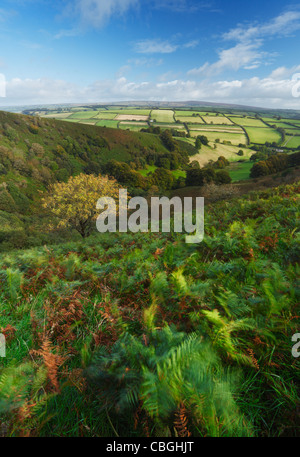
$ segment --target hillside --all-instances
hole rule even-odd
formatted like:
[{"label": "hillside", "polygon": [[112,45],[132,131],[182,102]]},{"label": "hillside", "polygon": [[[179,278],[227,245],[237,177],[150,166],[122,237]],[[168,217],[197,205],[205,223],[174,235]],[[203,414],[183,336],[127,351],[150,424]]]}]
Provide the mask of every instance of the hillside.
[{"label": "hillside", "polygon": [[[58,181],[66,181],[69,177],[80,173],[95,174],[106,172],[105,165],[112,160],[129,163],[133,168],[139,160],[143,165],[147,157],[156,159],[170,156],[170,152],[157,135],[78,124],[69,123],[60,121],[10,113],[0,111],[0,248],[4,249],[8,247],[23,247],[50,241],[54,241],[57,234],[50,237],[44,233],[42,221],[44,217],[39,204],[40,193],[46,190],[50,183]],[[197,152],[192,146],[177,140],[179,161],[188,154]],[[137,187],[147,185],[140,175],[133,170],[129,173],[130,181]]]},{"label": "hillside", "polygon": [[249,194],[229,201],[223,201],[206,207],[204,241],[198,245],[186,245],[181,234],[99,234],[82,241],[0,255],[0,294],[1,304],[0,329],[7,337],[7,357],[3,360],[5,369],[0,369],[0,436],[163,436],[167,437],[212,436],[297,436],[299,432],[299,372],[297,359],[291,355],[292,337],[299,329],[299,289],[297,285],[299,250],[298,216],[299,212],[299,184]]}]

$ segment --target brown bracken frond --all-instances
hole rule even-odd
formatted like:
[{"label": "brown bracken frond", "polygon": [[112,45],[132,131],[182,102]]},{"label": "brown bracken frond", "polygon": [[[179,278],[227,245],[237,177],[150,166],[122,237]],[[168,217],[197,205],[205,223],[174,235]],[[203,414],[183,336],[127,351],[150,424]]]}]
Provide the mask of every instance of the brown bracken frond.
[{"label": "brown bracken frond", "polygon": [[247,349],[247,353],[248,352],[253,363],[253,364],[258,371],[260,369],[257,359],[255,358],[253,349]]},{"label": "brown bracken frond", "polygon": [[34,355],[41,356],[47,369],[48,378],[53,388],[57,392],[59,392],[58,371],[59,367],[62,365],[66,358],[52,352],[51,353],[52,347],[51,342],[46,336],[42,343],[41,349],[37,350],[33,350],[30,352]]},{"label": "brown bracken frond", "polygon": [[191,433],[188,429],[188,424],[187,411],[184,404],[182,403],[181,403],[178,408],[175,414],[175,418],[174,425],[176,430],[179,437],[190,437]]}]

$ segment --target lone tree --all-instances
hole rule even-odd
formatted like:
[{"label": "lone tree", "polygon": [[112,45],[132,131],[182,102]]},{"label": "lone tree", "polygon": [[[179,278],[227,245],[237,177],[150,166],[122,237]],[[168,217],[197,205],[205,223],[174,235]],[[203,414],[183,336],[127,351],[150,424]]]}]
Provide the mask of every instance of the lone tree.
[{"label": "lone tree", "polygon": [[115,179],[102,176],[80,174],[74,177],[70,177],[66,183],[62,182],[53,184],[50,188],[47,196],[42,199],[42,203],[44,208],[49,210],[52,214],[59,219],[58,226],[64,228],[69,226],[77,230],[81,235],[84,238],[90,234],[93,228],[96,219],[99,214],[99,210],[97,210],[96,205],[99,198],[104,197],[110,197],[118,199],[119,193],[119,185]]}]

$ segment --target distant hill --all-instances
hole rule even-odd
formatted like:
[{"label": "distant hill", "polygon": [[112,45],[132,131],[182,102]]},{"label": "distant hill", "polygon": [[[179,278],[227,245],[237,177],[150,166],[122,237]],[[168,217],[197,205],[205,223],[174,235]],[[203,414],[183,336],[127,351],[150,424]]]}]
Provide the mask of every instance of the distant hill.
[{"label": "distant hill", "polygon": [[81,107],[88,107],[86,108],[96,107],[100,108],[110,106],[129,106],[133,107],[166,108],[209,108],[212,110],[222,111],[224,109],[227,111],[247,112],[255,114],[270,115],[270,116],[277,115],[289,118],[300,118],[300,110],[264,108],[250,105],[232,104],[197,100],[181,101],[177,101],[173,102],[169,101],[149,101],[144,100],[140,101],[126,101],[90,103],[77,103],[55,104],[34,105],[22,106],[11,106],[3,107],[3,109],[9,112],[26,113],[42,109],[51,110],[55,109]]}]

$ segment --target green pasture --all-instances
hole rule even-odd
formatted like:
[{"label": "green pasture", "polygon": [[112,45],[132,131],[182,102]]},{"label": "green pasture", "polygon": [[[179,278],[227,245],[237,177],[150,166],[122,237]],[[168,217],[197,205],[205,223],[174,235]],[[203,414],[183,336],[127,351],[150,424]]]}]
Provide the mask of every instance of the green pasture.
[{"label": "green pasture", "polygon": [[232,145],[246,144],[247,142],[246,136],[244,133],[240,133],[216,132],[213,131],[211,132],[208,131],[204,132],[194,130],[190,130],[190,133],[192,137],[197,137],[197,136],[202,134],[206,136],[208,138],[209,142],[215,142],[217,138],[218,140],[219,138],[220,142],[227,141],[231,141]]},{"label": "green pasture", "polygon": [[69,112],[66,112],[62,113],[57,113],[45,114],[41,116],[44,118],[48,118],[63,119],[67,118],[73,113]]},{"label": "green pasture", "polygon": [[101,111],[95,116],[93,116],[97,119],[108,119],[112,120],[113,119],[117,116],[117,114],[112,112],[106,111]]},{"label": "green pasture", "polygon": [[298,129],[295,127],[290,127],[286,129],[285,130],[286,134],[288,135],[292,135],[292,136],[296,135],[300,135],[300,129]]},{"label": "green pasture", "polygon": [[299,148],[300,146],[300,136],[286,136],[286,140],[285,147],[290,148]]},{"label": "green pasture", "polygon": [[91,111],[86,111],[76,112],[72,114],[71,114],[70,118],[81,119],[88,119],[96,117],[98,113],[98,110],[93,110]]},{"label": "green pasture", "polygon": [[67,117],[69,118],[61,118],[62,121],[65,121],[75,123],[81,123],[81,121],[82,120],[73,118]]},{"label": "green pasture", "polygon": [[111,120],[101,120],[96,123],[97,126],[113,128],[117,128],[118,126],[119,121]]},{"label": "green pasture", "polygon": [[245,128],[247,132],[250,139],[250,142],[253,143],[263,144],[266,142],[280,142],[281,140],[281,136],[278,131],[274,129],[266,127],[262,128],[258,127],[253,127],[247,126]]},{"label": "green pasture", "polygon": [[[146,168],[141,170],[137,170],[141,175],[145,177],[154,172],[158,167],[153,165],[154,166],[147,165],[147,167]],[[186,172],[182,170],[178,169],[176,170],[171,170],[172,173],[176,179],[180,177],[186,177]]]},{"label": "green pasture", "polygon": [[151,119],[155,119],[157,123],[174,123],[174,111],[172,110],[152,110],[151,113]]},{"label": "green pasture", "polygon": [[226,124],[227,125],[232,125],[232,124],[231,120],[223,116],[202,116],[205,122],[205,123],[209,124],[222,125]]},{"label": "green pasture", "polygon": [[180,116],[176,115],[176,120],[179,120],[180,122],[189,124],[192,123],[200,124],[204,124],[204,122],[201,117],[197,116]]},{"label": "green pasture", "polygon": [[175,117],[181,116],[190,117],[195,117],[195,116],[203,114],[203,113],[197,111],[187,110],[175,110]]},{"label": "green pasture", "polygon": [[226,132],[239,133],[243,134],[244,133],[243,129],[239,126],[235,125],[210,125],[206,124],[200,125],[194,124],[190,124],[189,127],[190,130],[198,130],[202,132],[204,131],[212,132],[210,131],[219,132]]},{"label": "green pasture", "polygon": [[249,118],[250,117],[245,118],[241,117],[237,117],[233,118],[231,115],[230,117],[233,121],[235,123],[244,127],[248,126],[251,127],[259,127],[263,128],[267,126],[259,119]]},{"label": "green pasture", "polygon": [[227,170],[233,182],[235,182],[243,180],[250,179],[250,171],[253,166],[253,162],[247,161],[243,162],[239,162],[231,163]]},{"label": "green pasture", "polygon": [[[194,160],[198,161],[201,167],[205,166],[211,161],[216,162],[220,156],[225,157],[228,161],[232,162],[236,162],[240,160],[249,160],[254,151],[248,148],[242,148],[232,145],[225,145],[221,143],[216,144],[216,148],[209,146],[205,146],[203,145],[198,154],[190,157],[190,162],[194,161]],[[244,156],[239,156],[238,152],[241,148],[244,153]]]},{"label": "green pasture", "polygon": [[128,130],[135,131],[139,131],[143,128],[148,128],[148,124],[145,122],[133,122],[127,123],[119,122],[119,128],[125,130],[130,129]]}]

